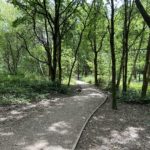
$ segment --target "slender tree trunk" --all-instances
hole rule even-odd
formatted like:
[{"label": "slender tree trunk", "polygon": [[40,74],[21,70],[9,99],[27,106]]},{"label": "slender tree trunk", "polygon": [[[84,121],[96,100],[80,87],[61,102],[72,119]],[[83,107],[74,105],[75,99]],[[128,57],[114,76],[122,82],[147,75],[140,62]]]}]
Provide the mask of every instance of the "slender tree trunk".
[{"label": "slender tree trunk", "polygon": [[75,54],[75,58],[71,67],[71,69],[69,75],[68,86],[70,86],[71,79],[73,70],[77,59],[77,56]]},{"label": "slender tree trunk", "polygon": [[145,97],[147,92],[149,76],[149,70],[150,66],[149,68],[150,64],[150,33],[149,35],[149,39],[148,43],[146,56],[145,65],[143,73],[143,83],[142,88],[141,97]]},{"label": "slender tree trunk", "polygon": [[82,41],[83,34],[86,28],[88,19],[90,15],[92,8],[93,7],[91,7],[84,22],[83,23],[83,28],[80,33],[79,37],[79,41],[75,50],[74,60],[72,65],[71,68],[69,76],[68,85],[69,87],[70,85],[70,83],[72,75],[73,70],[77,59],[77,55]]},{"label": "slender tree trunk", "polygon": [[138,59],[139,53],[140,55],[140,51],[142,44],[144,36],[143,35],[145,34],[142,34],[139,45],[136,55],[134,60],[133,65],[130,76],[128,82],[128,86],[129,88],[132,78],[132,77],[136,70],[136,64]]},{"label": "slender tree trunk", "polygon": [[80,70],[79,63],[78,61],[77,72],[77,79],[80,80]]},{"label": "slender tree trunk", "polygon": [[97,78],[98,71],[97,58],[97,52],[95,52],[94,65],[94,71],[95,83],[96,87],[98,84],[98,76]]},{"label": "slender tree trunk", "polygon": [[61,59],[61,40],[60,38],[59,47],[58,57],[58,61],[59,75],[59,82],[61,86],[62,76],[62,72]]},{"label": "slender tree trunk", "polygon": [[79,41],[77,46],[75,50],[74,58],[73,65],[72,63],[71,69],[69,75],[68,86],[70,86],[71,79],[74,67],[77,60],[77,55],[82,41],[83,32],[84,32],[86,26],[85,25],[81,32],[79,37]]},{"label": "slender tree trunk", "polygon": [[127,78],[128,64],[128,34],[129,30],[128,25],[128,0],[124,0],[125,6],[124,11],[125,15],[124,24],[123,39],[123,56],[124,60],[123,65],[123,87],[122,92],[125,93],[127,92]]},{"label": "slender tree trunk", "polygon": [[111,0],[111,21],[110,36],[110,46],[111,50],[112,66],[112,99],[113,97],[112,104],[112,109],[117,109],[116,93],[116,65],[115,50],[114,35],[114,0]]}]

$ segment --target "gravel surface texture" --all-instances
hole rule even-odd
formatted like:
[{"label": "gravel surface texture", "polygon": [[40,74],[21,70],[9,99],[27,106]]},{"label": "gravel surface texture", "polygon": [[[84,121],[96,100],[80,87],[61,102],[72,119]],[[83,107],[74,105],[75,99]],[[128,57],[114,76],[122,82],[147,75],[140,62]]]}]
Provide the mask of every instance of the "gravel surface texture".
[{"label": "gravel surface texture", "polygon": [[67,150],[71,149],[86,119],[94,109],[104,101],[106,97],[106,95],[94,88],[87,85],[82,85],[82,82],[78,82],[81,91],[77,94],[73,96],[66,97],[62,97],[51,99],[44,100],[36,104],[28,105],[21,108],[14,108],[6,111],[0,110],[1,114],[0,115],[0,150]]},{"label": "gravel surface texture", "polygon": [[115,111],[111,109],[111,102],[110,100],[98,110],[93,117],[89,122],[86,127],[81,137],[78,145],[77,146],[76,150],[150,150],[150,105],[143,105],[127,104],[123,103],[118,106],[119,110]]}]

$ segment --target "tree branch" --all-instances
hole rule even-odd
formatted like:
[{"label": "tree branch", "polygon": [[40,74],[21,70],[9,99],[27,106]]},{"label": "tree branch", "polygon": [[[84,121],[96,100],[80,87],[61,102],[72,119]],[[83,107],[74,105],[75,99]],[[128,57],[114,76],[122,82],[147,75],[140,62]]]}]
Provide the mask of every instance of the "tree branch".
[{"label": "tree branch", "polygon": [[149,27],[150,29],[150,16],[146,11],[140,0],[135,0],[136,5],[143,18]]}]

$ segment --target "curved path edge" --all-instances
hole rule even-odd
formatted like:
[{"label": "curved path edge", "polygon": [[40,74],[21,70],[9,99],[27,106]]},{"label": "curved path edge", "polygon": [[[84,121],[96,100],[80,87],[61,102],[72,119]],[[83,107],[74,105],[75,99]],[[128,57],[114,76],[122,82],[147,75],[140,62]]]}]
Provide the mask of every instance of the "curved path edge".
[{"label": "curved path edge", "polygon": [[83,132],[86,127],[88,123],[94,115],[98,110],[100,107],[101,107],[108,101],[109,97],[107,94],[106,97],[103,102],[96,107],[88,117],[82,127],[80,131],[74,144],[71,150],[75,150],[83,133]]}]

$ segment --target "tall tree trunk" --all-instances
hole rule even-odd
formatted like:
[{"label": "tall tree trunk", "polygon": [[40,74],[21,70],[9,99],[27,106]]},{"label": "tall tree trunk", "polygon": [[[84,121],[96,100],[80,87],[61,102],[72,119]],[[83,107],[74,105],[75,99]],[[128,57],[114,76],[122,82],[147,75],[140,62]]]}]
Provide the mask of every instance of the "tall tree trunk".
[{"label": "tall tree trunk", "polygon": [[114,0],[111,0],[111,21],[110,36],[110,46],[111,50],[112,66],[112,99],[113,97],[112,103],[112,107],[113,109],[117,109],[116,93],[116,65],[115,50],[114,35]]},{"label": "tall tree trunk", "polygon": [[55,13],[54,22],[54,26],[53,41],[53,64],[52,77],[52,81],[55,82],[56,80],[57,68],[57,64],[61,65],[58,63],[60,63],[58,59],[60,59],[61,54],[60,49],[61,48],[60,43],[61,45],[60,41],[61,43],[60,36],[60,26],[59,22],[60,24],[59,16],[60,18],[59,14],[60,16],[59,10],[60,12],[60,2],[61,1],[57,0],[55,2]]},{"label": "tall tree trunk", "polygon": [[141,97],[145,97],[147,92],[149,76],[149,70],[150,66],[149,68],[150,64],[150,32],[149,35],[149,39],[148,43],[146,56],[145,65],[143,73],[143,83],[142,88]]},{"label": "tall tree trunk", "polygon": [[[98,55],[97,48],[97,39],[96,35],[97,31],[97,21],[95,20],[94,23],[94,37],[92,38],[94,38],[93,42],[94,46],[93,45],[94,55],[94,77],[96,87],[98,84],[98,80],[97,76],[98,72],[97,67],[98,69],[97,58],[97,53]],[[96,19],[97,15],[97,13],[96,10],[97,12],[96,7],[96,1],[94,1],[94,15],[95,19]]]},{"label": "tall tree trunk", "polygon": [[123,39],[123,54],[124,58],[123,67],[123,87],[122,92],[125,93],[126,93],[127,89],[127,78],[128,64],[128,35],[129,31],[128,24],[128,0],[124,0],[125,6],[124,11],[125,15],[124,24]]}]

